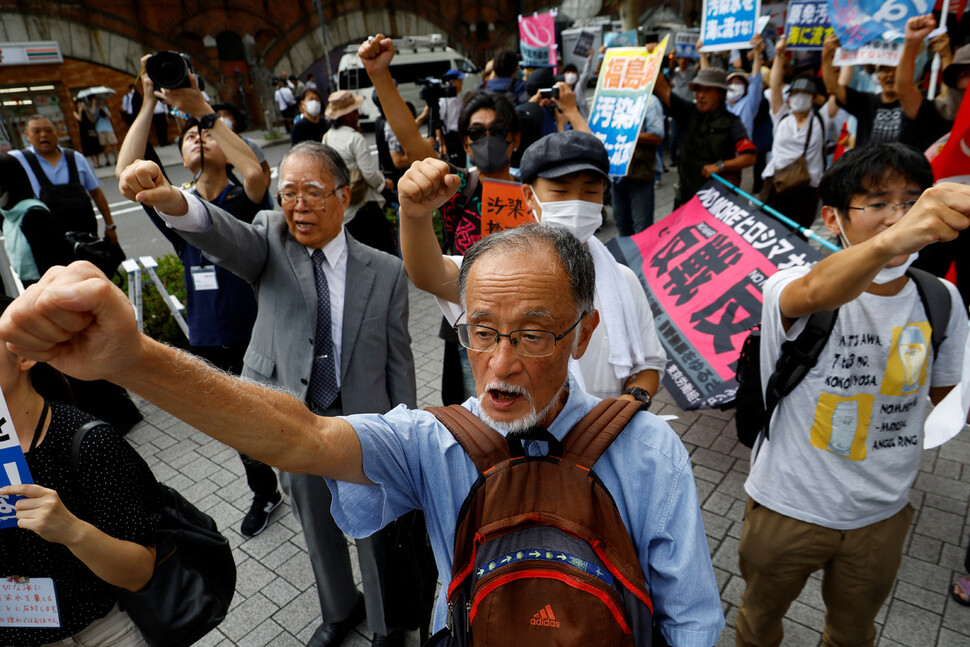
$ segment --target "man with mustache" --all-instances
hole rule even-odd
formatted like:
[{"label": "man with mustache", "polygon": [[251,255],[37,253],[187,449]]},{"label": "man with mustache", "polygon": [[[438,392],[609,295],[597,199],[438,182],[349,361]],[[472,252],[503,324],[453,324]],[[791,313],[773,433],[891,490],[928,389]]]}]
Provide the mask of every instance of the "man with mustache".
[{"label": "man with mustache", "polygon": [[[432,414],[400,406],[383,415],[369,414],[331,418],[314,415],[295,398],[214,371],[187,355],[138,334],[126,297],[89,265],[77,264],[50,272],[0,319],[0,335],[14,352],[89,378],[100,374],[115,380],[218,440],[287,471],[313,473],[326,477],[333,496],[333,516],[348,535],[367,536],[411,509],[424,510],[439,573],[446,579],[452,568],[454,536],[463,502],[480,472],[449,431]],[[565,228],[527,226],[490,235],[467,251],[458,279],[460,299],[467,311],[458,336],[469,352],[478,394],[462,405],[502,435],[538,423],[559,440],[599,402],[581,390],[568,375],[569,357],[582,357],[600,317],[593,307],[594,271],[590,252]],[[648,412],[638,412],[592,468],[610,494],[635,549],[653,604],[653,618],[668,644],[676,646],[715,645],[724,621],[687,452],[670,426]],[[402,212],[434,209],[455,194],[460,178],[419,162],[401,179],[400,190]],[[168,213],[185,208],[180,194],[159,179],[132,171],[122,177],[123,191]],[[441,589],[433,630],[444,627],[446,587]]]}]

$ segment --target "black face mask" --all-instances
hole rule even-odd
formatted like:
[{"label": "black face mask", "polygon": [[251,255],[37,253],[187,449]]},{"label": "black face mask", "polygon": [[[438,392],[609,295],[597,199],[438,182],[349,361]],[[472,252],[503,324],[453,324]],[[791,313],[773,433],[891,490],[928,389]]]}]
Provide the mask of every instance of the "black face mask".
[{"label": "black face mask", "polygon": [[509,142],[504,138],[488,135],[471,143],[472,161],[480,172],[487,174],[499,172],[508,167],[510,160],[508,153]]}]

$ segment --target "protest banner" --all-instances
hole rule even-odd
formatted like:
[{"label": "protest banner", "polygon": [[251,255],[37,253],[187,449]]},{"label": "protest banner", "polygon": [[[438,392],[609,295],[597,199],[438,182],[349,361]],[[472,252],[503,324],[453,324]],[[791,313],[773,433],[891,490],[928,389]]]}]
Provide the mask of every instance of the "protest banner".
[{"label": "protest banner", "polygon": [[928,0],[828,0],[830,21],[843,49],[851,51],[859,48],[888,32],[888,38],[902,37],[906,22],[910,17],[929,13],[933,7],[933,3]]},{"label": "protest banner", "polygon": [[821,51],[824,41],[833,31],[828,18],[828,3],[824,0],[794,0],[789,4],[785,24],[786,48],[791,51]]},{"label": "protest banner", "polygon": [[520,51],[524,66],[556,65],[557,59],[556,31],[555,24],[557,10],[542,14],[534,13],[530,16],[519,16]]},{"label": "protest banner", "polygon": [[902,41],[888,41],[880,39],[876,39],[854,50],[847,50],[841,47],[837,48],[833,62],[834,67],[867,65],[865,64],[882,65],[893,67],[897,66],[901,58],[903,45]]},{"label": "protest banner", "polygon": [[699,36],[697,32],[678,32],[675,34],[674,47],[674,56],[679,58],[698,59],[699,55],[696,49],[696,43]]},{"label": "protest banner", "polygon": [[577,40],[573,52],[574,55],[582,58],[586,58],[592,49],[595,39],[595,34],[587,31],[582,31]]},{"label": "protest banner", "polygon": [[636,29],[625,32],[609,32],[604,35],[604,46],[608,49],[612,47],[634,47],[638,46],[638,33]]},{"label": "protest banner", "polygon": [[54,582],[51,577],[35,577],[10,576],[0,581],[0,626],[17,627],[56,628],[61,626]]},{"label": "protest banner", "polygon": [[525,202],[521,184],[514,182],[482,178],[482,193],[481,236],[485,236],[502,230],[516,227],[531,222],[535,222],[535,218]]},{"label": "protest banner", "polygon": [[741,347],[750,329],[761,321],[762,289],[766,279],[780,269],[812,263],[821,255],[797,234],[779,222],[752,207],[712,179],[697,195],[674,213],[630,238],[616,238],[608,244],[612,252],[638,275],[652,309],[658,334],[669,358],[663,382],[682,410],[713,408],[733,399],[737,389],[735,370]]},{"label": "protest banner", "polygon": [[650,53],[644,48],[608,48],[598,81],[589,120],[590,129],[604,144],[610,157],[610,176],[626,176],[627,171],[646,111],[647,104],[662,63],[669,36],[665,36],[662,42]]},{"label": "protest banner", "polygon": [[751,39],[758,32],[757,23],[761,4],[760,0],[705,0],[704,5],[701,32],[703,43],[701,51],[708,52],[724,51],[737,48],[742,49],[749,48]]},{"label": "protest banner", "polygon": [[[0,469],[0,487],[8,485],[27,483],[33,483],[18,436],[4,398],[0,397]],[[16,527],[17,523],[14,507],[20,496],[0,496],[0,529],[5,528]]]}]

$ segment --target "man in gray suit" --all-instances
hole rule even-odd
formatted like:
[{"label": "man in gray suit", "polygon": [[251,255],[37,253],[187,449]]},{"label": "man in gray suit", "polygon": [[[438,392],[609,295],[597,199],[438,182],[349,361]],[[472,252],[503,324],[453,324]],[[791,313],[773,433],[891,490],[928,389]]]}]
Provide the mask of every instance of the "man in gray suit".
[{"label": "man in gray suit", "polygon": [[[185,191],[181,205],[159,204],[161,215],[186,241],[202,250],[206,256],[249,282],[257,293],[258,313],[244,361],[243,376],[291,391],[319,415],[330,416],[357,413],[383,413],[400,404],[416,406],[415,376],[407,323],[407,280],[401,260],[360,244],[343,231],[342,215],[350,200],[349,173],[339,154],[318,142],[304,142],[291,149],[281,161],[278,201],[283,211],[260,211],[249,225]],[[374,537],[356,541],[364,586],[364,599],[356,592],[345,538],[330,514],[331,496],[323,477],[283,472],[282,479],[304,531],[317,584],[323,621],[308,643],[312,647],[338,645],[366,616],[377,645],[400,644],[403,636],[385,625],[382,595],[382,565]],[[156,179],[160,174],[155,163],[140,161],[132,166],[140,177]]]}]

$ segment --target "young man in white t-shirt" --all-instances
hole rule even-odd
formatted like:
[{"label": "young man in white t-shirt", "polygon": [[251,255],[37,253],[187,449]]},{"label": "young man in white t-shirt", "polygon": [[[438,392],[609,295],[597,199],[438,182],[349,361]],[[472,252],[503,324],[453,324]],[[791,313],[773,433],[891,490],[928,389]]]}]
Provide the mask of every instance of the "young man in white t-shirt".
[{"label": "young man in white t-shirt", "polygon": [[776,408],[769,426],[769,438],[757,444],[745,490],[749,496],[739,548],[740,566],[746,585],[736,623],[738,645],[779,645],[783,638],[782,618],[813,572],[823,568],[822,593],[826,605],[825,645],[872,645],[875,635],[874,619],[893,584],[913,512],[907,496],[919,469],[926,397],[937,403],[960,380],[968,314],[955,287],[944,281],[952,306],[945,338],[937,354],[932,348],[930,323],[913,280],[903,273],[920,250],[934,242],[951,240],[970,225],[970,186],[951,184],[932,186],[932,171],[922,154],[899,143],[871,145],[846,154],[823,176],[820,187],[824,223],[847,247],[811,267],[781,270],[765,282],[761,358],[763,388],[774,369],[783,342],[797,338],[812,313],[839,308],[834,327],[814,369]]}]

